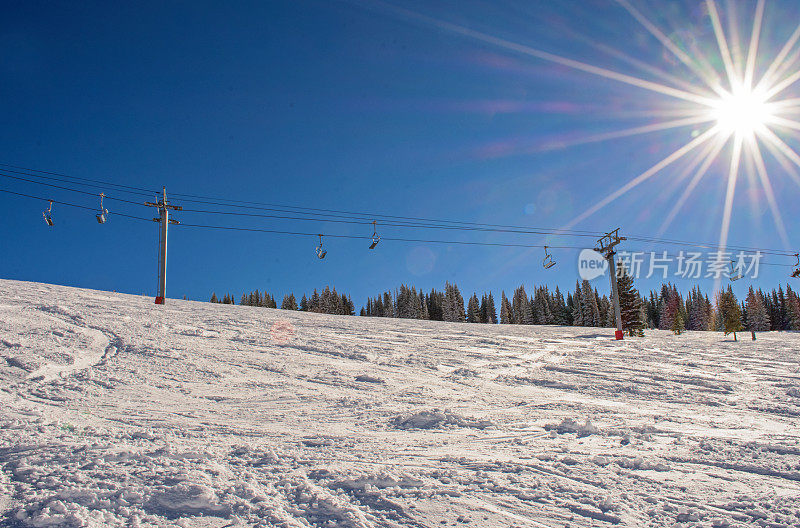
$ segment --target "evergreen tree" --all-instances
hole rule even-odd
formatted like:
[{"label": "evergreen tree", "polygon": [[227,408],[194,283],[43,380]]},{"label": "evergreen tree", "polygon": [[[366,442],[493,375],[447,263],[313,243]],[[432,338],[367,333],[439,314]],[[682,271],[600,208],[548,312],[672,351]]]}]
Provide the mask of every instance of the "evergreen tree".
[{"label": "evergreen tree", "polygon": [[580,326],[574,322],[574,318],[575,308],[575,304],[573,296],[569,291],[567,297],[565,301],[565,315],[568,322],[566,323],[570,326]]},{"label": "evergreen tree", "polygon": [[642,336],[645,322],[642,318],[643,306],[642,300],[638,292],[634,286],[634,280],[621,261],[618,265],[620,271],[617,280],[617,289],[619,296],[619,301],[623,330],[627,332],[631,336]]},{"label": "evergreen tree", "polygon": [[581,315],[583,326],[592,327],[596,327],[600,326],[600,319],[599,310],[596,293],[592,288],[588,280],[584,280],[582,283],[581,292]]},{"label": "evergreen tree", "polygon": [[688,315],[688,321],[687,328],[690,330],[701,331],[708,330],[709,322],[709,318],[707,300],[701,293],[699,287],[695,286],[689,294],[687,311]]},{"label": "evergreen tree", "polygon": [[546,287],[539,287],[535,289],[534,300],[532,304],[533,320],[534,324],[544,325],[553,324],[553,316],[550,304],[549,293]]},{"label": "evergreen tree", "polygon": [[658,328],[664,330],[670,329],[672,325],[672,318],[674,317],[674,313],[669,313],[669,302],[672,295],[672,292],[668,285],[664,284],[661,291],[658,302]]},{"label": "evergreen tree", "polygon": [[659,300],[659,328],[665,330],[671,330],[673,327],[673,320],[679,313],[684,323],[686,322],[685,307],[682,297],[675,286],[671,284],[664,284],[662,288],[661,296]]},{"label": "evergreen tree", "polygon": [[800,330],[800,298],[791,288],[787,286],[786,300],[787,304],[787,313],[789,320],[789,329],[796,331]]},{"label": "evergreen tree", "polygon": [[291,293],[284,296],[283,300],[281,304],[281,309],[288,310],[297,310],[298,306],[294,295]]},{"label": "evergreen tree", "polygon": [[673,320],[671,328],[674,334],[679,335],[684,331],[684,322],[682,314],[680,310],[676,310]]},{"label": "evergreen tree", "polygon": [[769,315],[771,322],[771,330],[781,330],[780,325],[781,320],[780,315],[780,307],[777,292],[774,288],[771,294],[770,303],[771,309]]},{"label": "evergreen tree", "polygon": [[737,300],[730,285],[728,289],[718,295],[717,306],[717,310],[719,314],[719,320],[725,335],[732,333],[737,341],[736,332],[742,330],[742,314]]},{"label": "evergreen tree", "polygon": [[524,285],[522,285],[516,289],[511,302],[512,304],[513,324],[533,324],[530,303],[525,290]]},{"label": "evergreen tree", "polygon": [[789,325],[789,318],[787,310],[787,305],[783,290],[781,286],[779,286],[777,295],[778,299],[778,324],[776,325],[778,330],[784,330],[788,329]]},{"label": "evergreen tree", "polygon": [[271,294],[265,294],[264,299],[264,306],[268,308],[277,309],[277,304],[274,298]]},{"label": "evergreen tree", "polygon": [[657,293],[651,290],[649,300],[648,299],[646,310],[647,314],[647,318],[646,322],[648,327],[653,328],[660,328],[660,323],[659,318],[660,314],[658,309],[659,305]]},{"label": "evergreen tree", "polygon": [[388,291],[384,293],[383,302],[383,317],[396,317],[396,307],[392,297],[392,293]]},{"label": "evergreen tree", "polygon": [[484,294],[481,300],[481,305],[480,309],[481,315],[481,322],[489,324],[497,324],[497,314],[492,293],[490,291],[488,294]]},{"label": "evergreen tree", "polygon": [[572,322],[573,326],[585,326],[583,315],[583,305],[582,294],[580,284],[576,280],[576,287],[575,292],[572,297]]},{"label": "evergreen tree", "polygon": [[219,301],[217,297],[215,292],[212,292],[212,297],[211,295],[210,302],[213,303],[219,303]]},{"label": "evergreen tree", "polygon": [[428,308],[428,303],[425,295],[421,290],[418,295],[419,295],[419,304],[421,307],[421,315],[422,319],[426,320],[430,320],[430,314]]},{"label": "evergreen tree", "polygon": [[511,304],[508,300],[503,290],[501,294],[501,299],[500,320],[501,324],[513,324],[514,317],[513,316],[513,310]]},{"label": "evergreen tree", "polygon": [[317,313],[321,311],[320,300],[320,295],[315,287],[310,299],[308,303],[310,312],[317,312]]},{"label": "evergreen tree", "polygon": [[473,323],[477,323],[481,322],[480,311],[480,307],[478,299],[476,293],[468,300],[466,319],[467,317],[467,322]]},{"label": "evergreen tree", "polygon": [[430,320],[436,320],[440,321],[444,320],[444,295],[442,292],[438,292],[433,288],[426,299],[428,307],[428,315]]},{"label": "evergreen tree", "polygon": [[769,318],[764,304],[762,292],[755,292],[751,285],[746,300],[746,306],[744,312],[746,315],[745,327],[752,332],[759,331],[768,331],[771,327]]},{"label": "evergreen tree", "polygon": [[564,326],[570,324],[567,306],[563,295],[558,287],[556,287],[553,302],[553,316],[554,324]]},{"label": "evergreen tree", "polygon": [[443,311],[444,319],[445,321],[456,322],[465,322],[466,316],[463,298],[457,286],[447,282],[445,286],[445,302]]},{"label": "evergreen tree", "polygon": [[604,294],[600,300],[600,313],[602,322],[602,326],[608,328],[614,328],[616,325],[616,315],[614,309],[613,302],[607,297]]},{"label": "evergreen tree", "polygon": [[681,305],[682,303],[679,295],[676,295],[674,291],[668,298],[666,313],[670,322],[670,329],[677,335],[681,334],[685,327],[684,322],[684,318],[682,314]]}]

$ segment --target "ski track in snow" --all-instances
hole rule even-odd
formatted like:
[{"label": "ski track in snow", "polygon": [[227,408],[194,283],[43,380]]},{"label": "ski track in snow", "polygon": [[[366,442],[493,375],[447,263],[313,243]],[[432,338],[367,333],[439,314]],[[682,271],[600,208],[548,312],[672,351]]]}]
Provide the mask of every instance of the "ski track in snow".
[{"label": "ski track in snow", "polygon": [[0,527],[77,526],[219,528],[224,526],[347,527],[531,526],[535,527],[642,526],[674,527],[800,526],[800,334],[767,333],[735,343],[714,332],[679,335],[650,330],[647,337],[614,342],[603,329],[463,324],[323,315],[175,300],[156,308],[151,298],[12,281],[0,281]]}]

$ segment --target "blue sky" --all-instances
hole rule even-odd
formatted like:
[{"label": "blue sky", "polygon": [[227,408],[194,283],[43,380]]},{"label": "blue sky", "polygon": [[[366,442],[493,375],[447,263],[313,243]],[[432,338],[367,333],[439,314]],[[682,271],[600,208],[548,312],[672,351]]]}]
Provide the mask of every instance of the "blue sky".
[{"label": "blue sky", "polygon": [[[381,3],[301,0],[291,2],[181,3],[91,3],[11,2],[0,21],[0,162],[150,189],[166,185],[168,192],[371,213],[553,228],[561,226],[704,131],[702,125],[584,144],[584,138],[663,121],[654,111],[675,110],[682,101],[460,34],[433,19],[518,44],[657,82],[647,65],[696,85],[699,80],[617,2],[402,2],[403,12]],[[315,238],[175,227],[170,232],[168,296],[206,300],[212,291],[236,293],[257,288],[281,296],[333,284],[356,302],[405,282],[427,290],[453,280],[467,293],[545,284],[571,289],[577,277],[577,250],[554,250],[558,266],[544,271],[540,249],[387,242],[370,252],[367,241],[326,239],[327,259],[314,258]],[[56,226],[48,229],[40,216],[47,203],[0,193],[0,277],[153,295],[156,287],[157,225],[111,216],[107,225],[97,225],[91,212],[54,206]],[[793,251],[799,184],[767,153],[764,161],[789,235],[788,248],[778,235],[764,191],[757,178],[741,176],[735,191],[729,243]],[[593,232],[621,227],[624,234],[654,236],[687,183],[679,178],[689,159],[682,159],[573,228]],[[720,235],[731,145],[726,146],[662,237],[715,243]],[[702,50],[722,72],[709,15],[694,2],[634,2],[635,6],[680,45]],[[369,226],[184,213],[174,215],[183,222],[368,236]],[[384,237],[592,246],[593,238],[379,228]],[[766,8],[758,65],[763,70],[795,28],[785,24],[800,14],[796,3],[775,1]],[[0,188],[93,206],[95,198],[0,177]],[[739,293],[750,284],[771,288],[788,280],[789,267],[769,266],[756,281],[737,281]],[[152,209],[107,200],[109,210],[150,217]],[[749,22],[755,2],[732,2],[740,19]],[[680,251],[680,247],[627,242],[626,248]],[[793,258],[768,255],[763,261],[791,265]],[[675,279],[680,289],[689,289],[696,281]],[[661,281],[640,280],[644,292]],[[788,133],[781,135],[790,146],[797,141]],[[140,200],[108,189],[106,194]]]}]

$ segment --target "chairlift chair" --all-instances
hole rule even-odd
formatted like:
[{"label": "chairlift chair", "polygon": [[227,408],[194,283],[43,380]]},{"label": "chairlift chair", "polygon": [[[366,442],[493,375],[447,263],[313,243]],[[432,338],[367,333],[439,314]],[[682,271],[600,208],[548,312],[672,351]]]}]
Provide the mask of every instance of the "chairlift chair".
[{"label": "chairlift chair", "polygon": [[731,263],[730,276],[730,281],[732,282],[740,279],[744,277],[742,273],[741,268],[737,268],[733,265],[736,263],[732,259]]},{"label": "chairlift chair", "polygon": [[548,251],[548,247],[544,245],[545,255],[546,255],[544,259],[543,260],[543,267],[546,269],[552,268],[556,263],[552,258]]},{"label": "chairlift chair", "polygon": [[799,278],[800,276],[800,254],[796,254],[794,255],[797,260],[797,261],[795,265],[795,270],[792,272],[791,277],[795,278]]},{"label": "chairlift chair", "polygon": [[327,254],[327,252],[323,247],[322,236],[324,235],[320,234],[319,235],[319,244],[316,248],[316,253],[319,259],[324,259]]},{"label": "chairlift chair", "polygon": [[53,201],[49,199],[49,207],[47,211],[43,212],[43,217],[48,226],[49,226],[53,227],[54,223],[52,219],[52,209]]},{"label": "chairlift chair", "polygon": [[106,216],[109,212],[103,206],[104,193],[100,193],[100,211],[97,215],[96,213],[96,218],[98,223],[103,224],[106,222]]},{"label": "chairlift chair", "polygon": [[373,249],[377,246],[380,241],[380,237],[377,233],[376,226],[376,221],[373,221],[373,234],[371,238],[372,240],[371,244],[368,249]]}]

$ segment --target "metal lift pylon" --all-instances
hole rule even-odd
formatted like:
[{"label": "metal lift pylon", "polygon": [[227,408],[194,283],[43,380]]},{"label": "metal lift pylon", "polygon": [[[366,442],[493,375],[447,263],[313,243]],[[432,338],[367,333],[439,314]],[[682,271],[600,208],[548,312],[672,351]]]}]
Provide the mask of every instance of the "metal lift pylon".
[{"label": "metal lift pylon", "polygon": [[617,229],[608,233],[599,239],[595,248],[596,251],[604,256],[609,263],[610,281],[611,285],[613,306],[615,311],[616,323],[617,328],[615,334],[616,340],[622,340],[624,335],[621,314],[618,292],[616,268],[614,257],[616,253],[614,247],[627,238],[619,236],[619,227]]},{"label": "metal lift pylon", "polygon": [[169,219],[169,210],[181,211],[182,207],[169,204],[164,186],[162,196],[157,198],[157,202],[145,202],[145,205],[156,208],[159,212],[159,218],[154,218],[153,221],[160,222],[159,241],[158,285],[158,293],[155,299],[155,304],[165,304],[166,295],[167,246],[168,224],[180,224],[177,220]]}]

